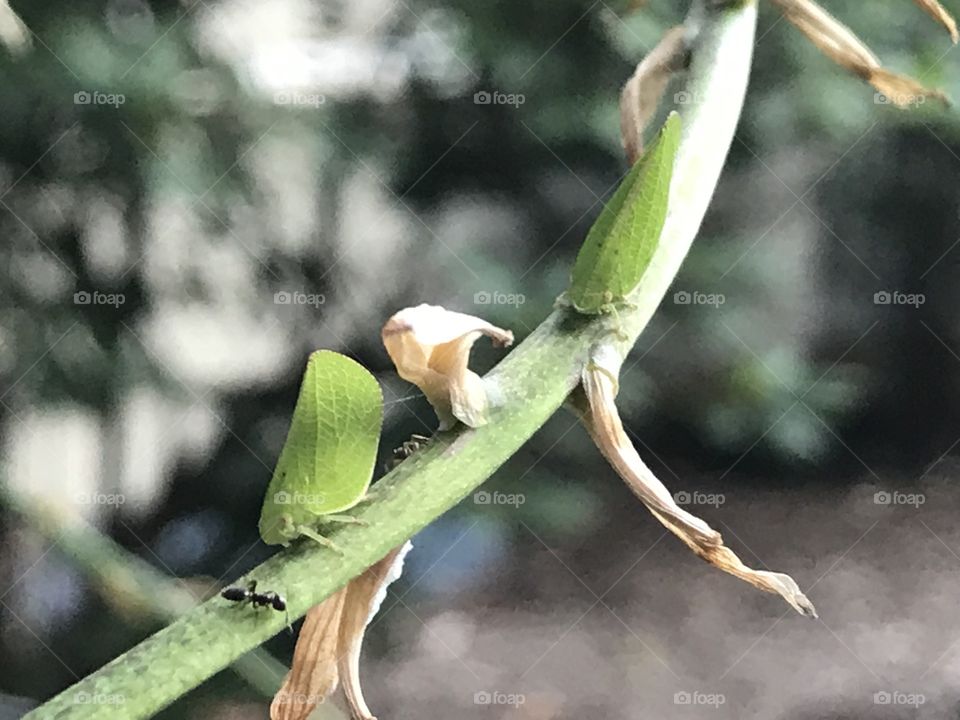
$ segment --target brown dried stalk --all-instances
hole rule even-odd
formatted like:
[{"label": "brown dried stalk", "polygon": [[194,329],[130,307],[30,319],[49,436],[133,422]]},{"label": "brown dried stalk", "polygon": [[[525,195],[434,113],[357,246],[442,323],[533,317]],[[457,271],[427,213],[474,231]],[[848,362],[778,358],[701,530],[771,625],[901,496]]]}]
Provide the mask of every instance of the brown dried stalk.
[{"label": "brown dried stalk", "polygon": [[[865,80],[887,99],[899,107],[907,107],[921,104],[927,98],[934,98],[948,104],[948,99],[942,91],[925,87],[918,80],[886,70],[875,55],[849,28],[812,0],[772,0],[781,10],[786,18],[802,32],[825,54],[837,63]],[[936,11],[938,7],[946,19],[953,21],[938,3],[921,2],[926,9]]]},{"label": "brown dried stalk", "polygon": [[577,408],[582,421],[601,452],[633,492],[663,525],[678,537],[695,553],[710,564],[747,582],[764,591],[780,595],[803,616],[818,617],[815,608],[791,577],[781,573],[754,570],[744,565],[737,555],[723,544],[722,536],[702,520],[678,506],[664,485],[643,462],[624,430],[615,402],[619,364],[615,359],[601,364],[592,361],[583,372],[583,387],[586,404],[581,397]]},{"label": "brown dried stalk", "polygon": [[632,165],[643,154],[643,133],[657,111],[665,91],[673,75],[684,68],[688,53],[685,39],[686,29],[681,25],[667,31],[658,44],[638,65],[635,71],[622,90],[620,100],[621,135],[628,162]]},{"label": "brown dried stalk", "polygon": [[349,709],[354,720],[375,720],[364,699],[359,680],[359,662],[365,628],[378,608],[388,585],[399,576],[403,557],[410,548],[410,543],[404,543],[325,600],[308,611],[296,645],[292,667],[271,705],[270,720],[305,720],[315,708],[332,694],[341,680]]}]

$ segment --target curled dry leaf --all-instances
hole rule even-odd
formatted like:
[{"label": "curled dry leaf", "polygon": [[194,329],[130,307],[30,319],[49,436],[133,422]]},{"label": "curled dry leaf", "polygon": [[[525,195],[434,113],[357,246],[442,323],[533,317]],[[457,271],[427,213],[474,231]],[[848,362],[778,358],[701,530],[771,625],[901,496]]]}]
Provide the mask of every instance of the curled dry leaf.
[{"label": "curled dry leaf", "polygon": [[470,428],[486,424],[489,401],[481,377],[468,368],[470,350],[475,341],[483,335],[489,336],[497,346],[509,346],[514,341],[512,332],[497,327],[477,317],[447,310],[443,307],[423,304],[399,311],[389,319],[382,330],[382,340],[401,377],[420,387],[438,415],[441,430],[450,429],[458,419]]},{"label": "curled dry leaf", "polygon": [[634,73],[621,91],[620,104],[621,135],[628,162],[633,165],[643,152],[643,134],[657,110],[667,87],[674,73],[684,68],[687,54],[684,26],[677,26],[667,31],[658,44],[638,65]]},{"label": "curled dry leaf", "polygon": [[390,584],[401,576],[403,559],[413,546],[407,541],[384,557],[323,602],[313,607],[307,614],[296,645],[292,666],[281,688],[274,697],[270,710],[271,720],[305,720],[316,707],[327,699],[341,680],[348,706],[354,720],[375,720],[364,699],[359,680],[359,661],[365,629],[379,608]]},{"label": "curled dry leaf", "polygon": [[695,553],[709,563],[765,591],[778,594],[800,613],[806,616],[817,617],[816,610],[791,577],[781,573],[754,570],[744,565],[737,555],[724,545],[720,534],[703,521],[677,505],[665,486],[643,462],[624,430],[615,402],[620,361],[616,354],[600,348],[584,371],[582,380],[588,406],[579,408],[582,420],[596,445],[632,491],[664,526],[677,536]]},{"label": "curled dry leaf", "polygon": [[939,90],[927,88],[914,79],[885,70],[876,56],[849,28],[812,0],[773,0],[790,22],[803,32],[821,51],[840,65],[864,79],[893,103],[900,107],[906,107],[918,104],[928,97],[947,103],[947,97]]},{"label": "curled dry leaf", "polygon": [[914,0],[915,3],[946,28],[949,33],[954,44],[960,41],[956,23],[952,15],[936,0]]}]

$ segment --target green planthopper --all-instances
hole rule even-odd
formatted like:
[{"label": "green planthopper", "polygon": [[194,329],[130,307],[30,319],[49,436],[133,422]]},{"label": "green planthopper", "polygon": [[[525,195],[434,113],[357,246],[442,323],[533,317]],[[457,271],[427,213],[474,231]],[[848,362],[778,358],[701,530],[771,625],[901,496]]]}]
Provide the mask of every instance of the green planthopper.
[{"label": "green planthopper", "polygon": [[380,386],[371,373],[354,361],[336,352],[321,350],[310,355],[288,434],[265,497],[259,524],[260,535],[267,544],[286,544],[303,535],[336,550],[335,544],[318,532],[318,526],[330,522],[361,522],[352,516],[340,514],[366,499],[374,469],[383,416],[383,400]]}]

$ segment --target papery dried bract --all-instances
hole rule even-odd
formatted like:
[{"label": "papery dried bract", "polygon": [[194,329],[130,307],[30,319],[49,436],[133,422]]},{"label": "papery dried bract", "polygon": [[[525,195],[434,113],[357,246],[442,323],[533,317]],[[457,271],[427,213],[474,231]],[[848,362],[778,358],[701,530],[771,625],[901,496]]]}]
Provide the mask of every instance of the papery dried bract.
[{"label": "papery dried bract", "polygon": [[870,83],[891,102],[901,108],[919,104],[925,98],[935,98],[947,103],[947,97],[939,90],[927,88],[914,79],[885,69],[871,50],[846,26],[812,0],[773,0],[788,19],[831,59]]},{"label": "papery dried bract", "polygon": [[702,520],[678,506],[667,489],[644,463],[624,431],[615,402],[620,359],[614,352],[601,348],[583,372],[582,380],[588,406],[580,408],[581,418],[601,452],[631,489],[661,523],[677,536],[700,557],[715,566],[765,591],[779,594],[802,615],[816,617],[816,610],[799,588],[794,580],[785,574],[754,570],[744,565],[734,552],[724,545],[720,534]]},{"label": "papery dried bract", "polygon": [[960,39],[955,21],[951,14],[936,0],[914,0],[916,4],[944,26],[950,34],[952,41],[956,44]]},{"label": "papery dried bract", "polygon": [[620,104],[621,135],[628,162],[633,165],[643,152],[643,134],[657,110],[667,87],[674,73],[682,69],[687,51],[685,37],[686,29],[682,26],[677,26],[667,31],[658,44],[638,65],[634,73],[621,91]]},{"label": "papery dried bract", "polygon": [[481,378],[468,368],[470,350],[475,341],[484,334],[491,337],[495,345],[508,346],[514,341],[512,332],[497,327],[477,317],[447,310],[442,307],[424,304],[402,310],[389,319],[382,330],[383,342],[401,377],[419,387],[434,408],[440,421],[440,429],[449,429],[459,420],[472,428],[487,423],[488,397]]},{"label": "papery dried bract", "polygon": [[359,677],[359,661],[365,629],[378,610],[386,594],[387,586],[400,577],[404,558],[413,546],[408,542],[389,554],[348,585],[347,596],[342,615],[339,636],[339,654],[338,664],[343,690],[354,720],[375,720],[366,703],[362,693]]},{"label": "papery dried bract", "polygon": [[297,641],[291,669],[273,700],[270,709],[270,720],[303,720],[337,688],[339,677],[337,661],[340,623],[347,591],[346,586],[308,611]]},{"label": "papery dried bract", "polygon": [[332,694],[340,681],[354,720],[376,720],[369,710],[362,694],[359,677],[359,661],[365,629],[379,608],[389,585],[400,576],[404,558],[413,545],[408,541],[388,554],[334,594],[308,612],[297,641],[291,669],[271,705],[270,720],[305,720],[315,708]]}]

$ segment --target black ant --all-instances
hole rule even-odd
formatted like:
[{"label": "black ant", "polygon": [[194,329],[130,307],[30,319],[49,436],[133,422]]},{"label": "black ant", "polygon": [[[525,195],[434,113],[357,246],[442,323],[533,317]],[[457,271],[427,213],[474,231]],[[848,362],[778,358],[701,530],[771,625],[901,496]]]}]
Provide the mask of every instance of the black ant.
[{"label": "black ant", "polygon": [[406,459],[425,447],[430,442],[431,438],[417,434],[413,434],[408,441],[404,442],[401,446],[393,450],[391,460],[387,462],[385,468],[388,472],[394,468]]},{"label": "black ant", "polygon": [[273,591],[269,591],[260,593],[256,592],[257,580],[250,580],[246,589],[237,586],[225,588],[220,594],[226,600],[237,603],[249,602],[254,608],[270,607],[279,612],[287,612],[286,602],[283,596]]}]

